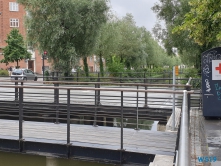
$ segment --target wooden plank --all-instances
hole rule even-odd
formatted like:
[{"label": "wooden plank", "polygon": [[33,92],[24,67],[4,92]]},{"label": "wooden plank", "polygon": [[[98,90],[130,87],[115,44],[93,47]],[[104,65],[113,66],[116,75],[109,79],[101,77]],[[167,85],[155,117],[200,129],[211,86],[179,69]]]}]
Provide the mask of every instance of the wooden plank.
[{"label": "wooden plank", "polygon": [[[154,154],[152,153],[160,154],[164,154],[173,155],[175,150],[176,137],[176,133],[165,132],[145,130],[139,130],[139,131],[132,129],[124,128],[124,138],[123,140],[124,144],[124,148],[128,151],[139,153],[147,153]],[[71,124],[71,134],[70,132],[71,140],[72,145],[78,145],[87,147],[91,147],[108,149],[112,149],[116,150],[120,148],[120,128],[112,127],[105,127],[103,126],[95,127],[87,125],[81,125]],[[26,141],[44,142],[48,142],[58,144],[66,144],[67,132],[67,124],[56,124],[45,122],[35,122],[25,121],[23,124],[23,136]],[[0,120],[0,138],[4,137],[5,138],[9,137],[18,138],[18,121],[10,120]]]}]

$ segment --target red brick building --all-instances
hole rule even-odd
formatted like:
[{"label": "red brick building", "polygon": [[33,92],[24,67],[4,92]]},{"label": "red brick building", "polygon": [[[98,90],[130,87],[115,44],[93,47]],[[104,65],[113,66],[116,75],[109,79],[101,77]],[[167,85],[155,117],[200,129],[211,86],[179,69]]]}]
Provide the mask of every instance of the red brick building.
[{"label": "red brick building", "polygon": [[[26,14],[26,12],[23,6],[17,3],[16,0],[0,0],[0,60],[4,58],[2,54],[2,48],[3,48],[8,44],[4,41],[7,39],[7,36],[13,28],[18,28],[19,32],[23,35],[25,41],[26,31],[26,29],[24,23],[24,17]],[[28,49],[29,52],[31,52],[32,56],[30,60],[23,60],[19,62],[19,66],[22,68],[27,68],[32,70],[37,73],[41,74],[42,72],[42,67],[43,65],[41,53],[37,50]],[[97,66],[96,61],[96,56],[92,56],[87,58],[89,69],[90,72],[99,71],[99,66]],[[10,67],[11,66],[15,67],[17,63],[10,63],[7,67],[4,63],[0,63],[0,68],[6,69]],[[47,60],[44,61],[45,70],[49,69],[50,65],[51,64],[47,62]],[[80,61],[81,66],[82,65],[82,61]]]},{"label": "red brick building", "polygon": [[[23,35],[25,41],[26,31],[24,24],[24,17],[26,14],[26,12],[23,6],[17,3],[16,4],[16,0],[0,0],[0,60],[4,58],[2,54],[2,48],[3,48],[8,44],[4,41],[7,39],[7,36],[13,28],[17,28],[22,35]],[[27,68],[32,70],[37,73],[42,73],[42,61],[41,54],[37,51],[39,50],[33,50],[29,49],[28,51],[31,52],[32,56],[30,60],[23,60],[19,62],[19,66],[22,68]],[[16,67],[16,63],[10,63],[7,67],[4,63],[0,63],[0,68],[6,69],[12,66]],[[46,70],[49,66],[49,65],[46,59],[45,62]]]}]

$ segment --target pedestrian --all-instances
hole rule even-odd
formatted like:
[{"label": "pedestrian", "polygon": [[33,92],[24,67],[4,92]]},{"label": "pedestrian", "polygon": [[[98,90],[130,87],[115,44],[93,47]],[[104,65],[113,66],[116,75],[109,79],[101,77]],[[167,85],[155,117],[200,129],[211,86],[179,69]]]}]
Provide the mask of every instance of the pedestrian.
[{"label": "pedestrian", "polygon": [[9,70],[9,76],[11,76],[12,72],[12,67],[10,65]]}]

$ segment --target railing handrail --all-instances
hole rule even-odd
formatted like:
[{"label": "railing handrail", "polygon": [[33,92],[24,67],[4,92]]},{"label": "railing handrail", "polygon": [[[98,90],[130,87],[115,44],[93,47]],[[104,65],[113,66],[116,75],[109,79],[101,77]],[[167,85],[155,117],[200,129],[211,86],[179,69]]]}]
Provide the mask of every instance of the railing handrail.
[{"label": "railing handrail", "polygon": [[[75,85],[75,84],[79,85],[80,84],[95,84],[108,85],[112,84],[110,85],[116,85],[133,86],[156,86],[173,87],[188,87],[192,85],[178,84],[158,84],[142,83],[123,83],[107,82],[79,82],[63,81],[37,81],[37,83],[41,83],[45,84],[49,83],[54,84],[70,84],[68,85],[72,84]],[[11,81],[5,80],[0,80],[0,82],[20,82],[27,83],[25,82],[30,83],[36,83],[36,81],[32,81],[16,80],[9,80]]]},{"label": "railing handrail", "polygon": [[179,150],[178,158],[178,162],[177,160],[179,166],[190,166],[190,147],[189,132],[189,128],[188,111],[188,101],[187,97],[188,91],[184,90],[183,93],[183,100],[182,111],[180,127],[180,136],[178,152]]},{"label": "railing handrail", "polygon": [[[116,91],[133,92],[143,92],[160,93],[165,93],[178,94],[182,94],[183,92],[183,90],[152,90],[144,90],[136,89],[116,88],[98,88],[82,87],[72,87],[58,86],[60,87],[54,86],[32,86],[22,85],[24,86],[18,85],[0,85],[0,88],[17,88],[38,89],[52,89],[71,90],[89,90],[110,91]],[[194,93],[194,91],[189,91],[186,93]]]},{"label": "railing handrail", "polygon": [[189,86],[192,79],[192,78],[191,76],[186,84],[188,86]]}]

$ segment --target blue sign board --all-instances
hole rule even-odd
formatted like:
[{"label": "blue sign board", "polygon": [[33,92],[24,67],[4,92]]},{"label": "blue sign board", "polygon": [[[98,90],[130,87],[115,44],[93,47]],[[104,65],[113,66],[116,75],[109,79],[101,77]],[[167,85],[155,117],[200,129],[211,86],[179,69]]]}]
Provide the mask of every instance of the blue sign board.
[{"label": "blue sign board", "polygon": [[202,54],[201,58],[202,62],[202,91],[203,116],[208,117],[221,117],[221,47],[217,47],[206,51]]}]

